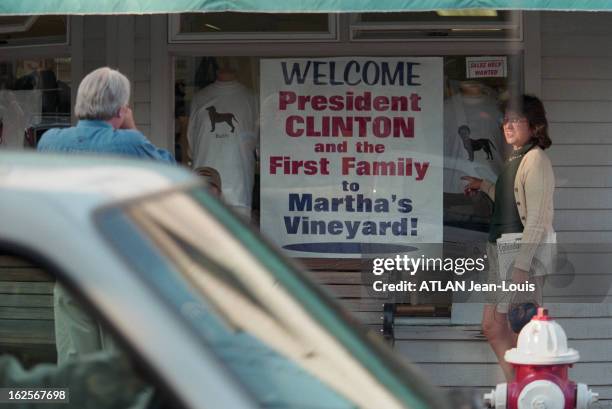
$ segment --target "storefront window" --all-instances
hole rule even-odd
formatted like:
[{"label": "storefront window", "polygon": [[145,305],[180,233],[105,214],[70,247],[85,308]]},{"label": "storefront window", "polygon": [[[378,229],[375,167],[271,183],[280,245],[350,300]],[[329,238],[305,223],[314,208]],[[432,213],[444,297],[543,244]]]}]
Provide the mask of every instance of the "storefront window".
[{"label": "storefront window", "polygon": [[213,168],[220,173],[222,195],[235,209],[260,224],[260,228],[291,255],[297,257],[358,257],[365,252],[401,252],[420,240],[426,243],[464,240],[466,232],[486,234],[493,206],[484,194],[470,197],[464,196],[462,176],[474,176],[495,180],[508,153],[501,131],[502,107],[510,92],[521,89],[520,57],[516,55],[473,56],[458,55],[441,57],[384,57],[278,58],[240,57],[179,57],[175,59],[175,107],[177,156],[195,168]]},{"label": "storefront window", "polygon": [[[483,57],[461,56],[449,56],[444,59],[445,73],[444,130],[444,226],[483,232],[488,230],[492,206],[491,201],[483,194],[470,197],[464,195],[463,188],[466,183],[460,179],[464,176],[474,176],[490,180],[496,179],[509,152],[510,147],[504,141],[501,126],[503,104],[507,101],[510,93],[515,93],[521,89],[520,66],[521,59],[516,56],[491,56]],[[447,239],[451,239],[453,229],[447,229]],[[491,69],[487,66],[504,67]]]},{"label": "storefront window", "polygon": [[30,46],[35,46],[67,43],[68,35],[68,16],[48,15],[46,16],[8,16],[0,17],[0,47],[19,47],[21,54],[29,57],[13,58],[9,56],[0,61],[0,149],[22,149],[26,147],[35,147],[39,139],[46,130],[53,127],[70,126],[71,98],[71,59],[67,57],[49,57],[39,58]]},{"label": "storefront window", "polygon": [[49,128],[70,126],[71,98],[71,67],[70,58],[42,58],[0,62],[0,149],[22,149],[26,147],[35,147],[42,134]]},{"label": "storefront window", "polygon": [[0,17],[0,47],[11,46],[18,46],[67,43],[67,16],[55,16],[49,15],[47,16],[6,16]]},{"label": "storefront window", "polygon": [[454,40],[519,40],[521,36],[521,12],[513,11],[487,10],[439,10],[428,12],[385,13],[367,13],[355,15],[351,27],[351,39],[356,40],[384,40],[388,41],[399,40],[439,40],[443,41]]},{"label": "storefront window", "polygon": [[336,18],[331,15],[317,13],[303,14],[281,14],[220,12],[222,13],[192,13],[170,16],[171,42],[214,41],[228,41],[239,40],[243,41],[264,40],[294,40],[323,39],[334,40],[336,35]]}]

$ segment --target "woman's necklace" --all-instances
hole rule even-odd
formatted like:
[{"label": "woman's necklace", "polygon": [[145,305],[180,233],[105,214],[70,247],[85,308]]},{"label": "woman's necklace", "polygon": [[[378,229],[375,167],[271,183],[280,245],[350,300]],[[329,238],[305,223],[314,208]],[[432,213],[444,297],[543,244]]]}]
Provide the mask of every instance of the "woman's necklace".
[{"label": "woman's necklace", "polygon": [[527,146],[523,146],[523,147],[513,151],[510,155],[508,159],[509,163],[510,162],[522,157],[527,151],[529,151],[532,146],[528,147]]},{"label": "woman's necklace", "polygon": [[520,150],[515,151],[509,156],[508,161],[511,162],[517,159],[522,157],[523,155],[522,149]]}]

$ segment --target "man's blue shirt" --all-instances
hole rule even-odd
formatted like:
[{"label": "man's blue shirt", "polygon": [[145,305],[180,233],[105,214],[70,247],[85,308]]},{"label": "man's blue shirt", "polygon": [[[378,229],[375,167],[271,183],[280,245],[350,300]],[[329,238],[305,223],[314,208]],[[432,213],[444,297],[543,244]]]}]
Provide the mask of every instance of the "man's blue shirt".
[{"label": "man's blue shirt", "polygon": [[147,158],[171,163],[175,163],[174,157],[167,151],[156,147],[139,131],[126,129],[114,129],[109,123],[99,120],[80,120],[75,127],[51,129],[44,133],[37,146],[38,151],[47,152],[84,153],[91,153],[117,155]]}]

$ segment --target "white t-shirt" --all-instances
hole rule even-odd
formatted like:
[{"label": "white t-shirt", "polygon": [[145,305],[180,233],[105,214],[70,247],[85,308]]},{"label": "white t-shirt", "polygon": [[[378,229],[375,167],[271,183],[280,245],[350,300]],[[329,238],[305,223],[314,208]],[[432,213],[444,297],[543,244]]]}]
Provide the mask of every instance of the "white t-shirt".
[{"label": "white t-shirt", "polygon": [[[498,108],[495,100],[489,96],[472,97],[459,94],[446,99],[444,106],[445,121],[444,126],[444,192],[451,193],[463,193],[463,188],[466,182],[461,180],[461,176],[473,176],[489,180],[495,181],[503,165],[507,145],[502,134],[501,125],[502,115]],[[459,128],[466,125],[469,129],[469,138],[473,140],[484,139],[489,141],[488,145],[491,155],[487,154],[484,148],[473,151],[473,160],[470,160],[470,156],[459,133]]]},{"label": "white t-shirt", "polygon": [[256,126],[257,115],[255,98],[252,92],[237,81],[217,81],[195,94],[191,106],[191,114],[187,133],[194,168],[206,166],[216,169],[220,173],[222,188],[222,196],[228,205],[247,208],[250,213],[255,167],[255,149],[257,137]]}]

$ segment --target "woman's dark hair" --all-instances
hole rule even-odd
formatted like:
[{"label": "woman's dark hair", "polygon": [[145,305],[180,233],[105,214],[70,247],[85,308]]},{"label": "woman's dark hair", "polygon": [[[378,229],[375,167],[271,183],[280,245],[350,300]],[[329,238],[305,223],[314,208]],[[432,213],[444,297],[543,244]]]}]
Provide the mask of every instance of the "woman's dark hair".
[{"label": "woman's dark hair", "polygon": [[548,134],[548,122],[546,118],[546,111],[540,99],[534,96],[525,94],[518,98],[511,98],[506,105],[505,112],[511,111],[519,114],[527,119],[530,127],[533,132],[532,141],[534,143],[542,149],[546,149],[551,146],[552,142]]}]

